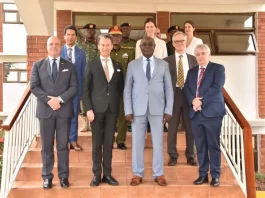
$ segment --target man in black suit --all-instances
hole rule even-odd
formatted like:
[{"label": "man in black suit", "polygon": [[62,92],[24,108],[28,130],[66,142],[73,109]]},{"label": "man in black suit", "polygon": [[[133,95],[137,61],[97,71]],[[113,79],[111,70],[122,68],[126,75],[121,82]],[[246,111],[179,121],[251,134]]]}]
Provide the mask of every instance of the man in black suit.
[{"label": "man in black suit", "polygon": [[48,58],[35,62],[31,73],[30,86],[31,91],[37,98],[37,102],[36,117],[39,118],[40,126],[40,132],[42,144],[42,160],[43,164],[42,171],[42,176],[44,181],[43,185],[43,189],[52,188],[52,182],[53,176],[52,171],[54,164],[54,151],[53,151],[55,132],[56,130],[56,136],[58,163],[58,176],[60,179],[60,183],[61,187],[65,188],[69,186],[68,178],[69,176],[69,152],[68,143],[71,119],[74,115],[72,99],[77,93],[77,76],[75,66],[71,63],[61,58],[60,57],[61,48],[59,39],[53,36],[48,39],[47,44]]},{"label": "man in black suit", "polygon": [[194,140],[192,134],[189,117],[188,114],[189,110],[189,106],[184,96],[183,86],[189,69],[195,67],[197,64],[195,57],[186,53],[185,54],[187,37],[184,32],[177,31],[172,38],[172,43],[175,49],[175,53],[167,58],[163,59],[170,64],[169,65],[174,92],[174,100],[173,115],[171,120],[169,121],[168,126],[167,149],[170,158],[168,164],[170,166],[174,166],[177,164],[177,160],[179,155],[177,151],[177,131],[179,123],[181,116],[185,126],[186,132],[186,152],[185,152],[187,159],[187,164],[191,165],[193,166],[197,164],[194,158]]},{"label": "man in black suit", "polygon": [[[92,131],[92,150],[93,170],[94,176],[89,186],[98,186],[102,180],[110,185],[120,185],[111,175],[112,149],[113,140],[119,111],[120,102],[120,98],[123,91],[124,81],[123,73],[121,64],[111,59],[110,54],[113,47],[113,39],[111,35],[106,34],[104,35],[100,35],[98,39],[98,48],[100,52],[100,56],[89,62],[87,64],[83,89],[83,99],[88,119],[91,123]],[[102,167],[103,165],[103,177],[101,181]]]}]

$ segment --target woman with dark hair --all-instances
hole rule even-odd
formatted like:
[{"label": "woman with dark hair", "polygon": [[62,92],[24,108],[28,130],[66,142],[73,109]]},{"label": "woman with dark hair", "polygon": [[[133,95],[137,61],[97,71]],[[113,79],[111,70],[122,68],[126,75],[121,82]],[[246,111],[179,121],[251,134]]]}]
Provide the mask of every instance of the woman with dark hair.
[{"label": "woman with dark hair", "polygon": [[186,21],[184,24],[184,29],[185,33],[187,36],[186,49],[186,53],[193,55],[195,55],[194,51],[195,47],[199,44],[203,44],[203,41],[200,39],[194,36],[195,32],[194,33],[195,29],[195,25],[193,21]]},{"label": "woman with dark hair", "polygon": [[[162,59],[168,56],[167,54],[167,50],[165,41],[162,40],[156,37],[156,27],[157,27],[155,23],[153,18],[147,18],[144,23],[145,30],[146,36],[148,36],[154,39],[156,46],[155,45],[155,50],[153,55],[158,58]],[[137,41],[136,46],[135,53],[135,57],[136,59],[141,57],[142,55],[142,51],[141,53],[140,47],[141,39]]]}]

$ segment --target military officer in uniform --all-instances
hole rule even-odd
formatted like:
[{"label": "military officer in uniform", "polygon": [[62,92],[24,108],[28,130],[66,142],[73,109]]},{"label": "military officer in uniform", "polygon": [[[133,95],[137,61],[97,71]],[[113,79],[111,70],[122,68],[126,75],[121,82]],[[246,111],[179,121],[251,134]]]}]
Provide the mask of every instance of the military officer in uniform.
[{"label": "military officer in uniform", "polygon": [[[95,37],[96,32],[95,27],[96,29],[96,25],[91,23],[84,25],[83,29],[85,29],[85,37],[83,40],[82,38],[78,39],[77,43],[76,43],[78,47],[84,50],[86,55],[86,61],[93,60],[98,54],[98,49]],[[82,118],[83,124],[83,125],[80,130],[82,131],[80,132],[86,132],[90,130],[90,129],[86,114],[84,111],[84,107],[83,102],[81,99],[80,108],[81,112],[80,114]]]},{"label": "military officer in uniform", "polygon": [[[109,34],[113,36],[113,48],[110,55],[112,59],[122,64],[123,74],[125,78],[126,74],[127,68],[128,67],[128,63],[133,60],[135,56],[131,49],[121,47],[121,42],[123,37],[122,34],[122,30],[119,26],[115,25],[109,29]],[[119,113],[117,126],[118,128],[118,133],[116,138],[117,148],[122,150],[126,150],[127,148],[125,144],[127,128],[127,122],[125,118],[124,111],[123,97],[121,97],[120,102],[120,109]]]},{"label": "military officer in uniform", "polygon": [[180,30],[179,26],[175,25],[176,26],[172,26],[168,29],[169,37],[170,35],[170,39],[166,44],[167,48],[168,56],[173,55],[175,52],[175,48],[173,46],[172,41],[172,37],[174,34],[175,33]]},{"label": "military officer in uniform", "polygon": [[135,53],[136,42],[138,41],[135,40],[130,38],[131,29],[131,25],[128,23],[124,23],[120,26],[122,30],[122,38],[121,45],[120,43],[121,48],[130,49]]}]

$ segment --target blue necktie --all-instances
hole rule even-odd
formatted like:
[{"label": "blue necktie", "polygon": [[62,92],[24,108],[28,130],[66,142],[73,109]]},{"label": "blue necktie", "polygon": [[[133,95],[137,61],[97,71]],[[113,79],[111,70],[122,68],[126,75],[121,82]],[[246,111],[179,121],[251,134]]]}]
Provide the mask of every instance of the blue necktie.
[{"label": "blue necktie", "polygon": [[151,73],[150,64],[150,60],[151,59],[147,58],[147,62],[146,71],[146,76],[148,80],[149,82],[151,78]]},{"label": "blue necktie", "polygon": [[58,74],[57,69],[56,59],[53,59],[52,68],[52,77],[54,82],[56,82],[57,76],[57,72]]}]

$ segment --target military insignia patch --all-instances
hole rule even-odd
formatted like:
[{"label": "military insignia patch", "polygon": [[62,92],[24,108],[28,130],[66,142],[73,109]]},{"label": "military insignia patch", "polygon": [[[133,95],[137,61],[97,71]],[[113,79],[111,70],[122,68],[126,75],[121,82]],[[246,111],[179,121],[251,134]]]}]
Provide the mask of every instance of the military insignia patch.
[{"label": "military insignia patch", "polygon": [[125,52],[122,56],[122,58],[128,58],[128,54],[126,53]]},{"label": "military insignia patch", "polygon": [[118,26],[114,26],[114,30],[118,30]]}]

